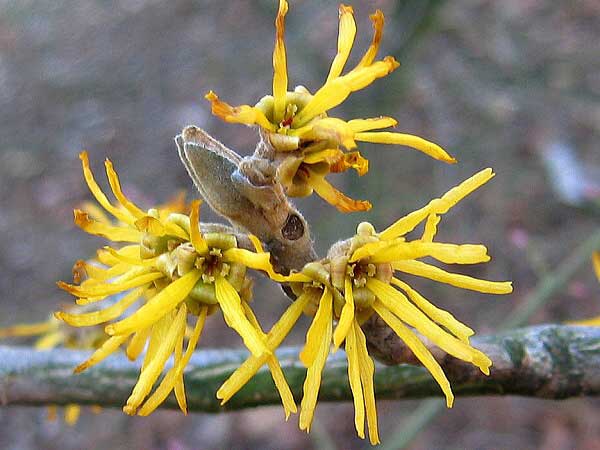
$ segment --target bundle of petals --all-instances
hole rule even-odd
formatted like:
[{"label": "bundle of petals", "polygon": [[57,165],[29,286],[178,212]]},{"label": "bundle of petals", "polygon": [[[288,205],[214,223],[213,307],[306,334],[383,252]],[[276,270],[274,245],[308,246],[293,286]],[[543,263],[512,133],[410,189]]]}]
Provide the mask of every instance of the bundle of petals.
[{"label": "bundle of petals", "polygon": [[[266,345],[264,336],[257,324],[249,319],[252,280],[247,275],[248,268],[265,271],[277,280],[284,279],[271,268],[268,252],[256,253],[240,247],[235,234],[223,232],[202,232],[199,223],[199,201],[193,201],[189,215],[170,212],[170,208],[143,211],[123,194],[118,177],[109,160],[105,162],[106,172],[111,189],[117,201],[117,206],[109,201],[96,182],[90,169],[86,152],[80,155],[87,185],[101,207],[115,218],[115,223],[103,215],[74,210],[75,223],[86,232],[120,243],[130,243],[120,248],[105,247],[97,252],[100,265],[82,261],[77,262],[75,284],[58,283],[60,287],[77,297],[76,303],[80,305],[99,305],[99,309],[87,313],[56,312],[56,317],[75,327],[88,327],[106,324],[105,331],[110,337],[86,361],[75,369],[80,372],[104,359],[122,345],[126,345],[126,355],[134,361],[147,346],[139,379],[123,410],[129,414],[148,415],[174,390],[180,408],[186,412],[183,372],[199,340],[207,316],[220,309],[228,326],[235,330],[253,355],[266,358],[284,403],[293,405],[293,398],[278,363]],[[151,395],[150,391],[160,376],[168,360],[173,354],[174,364]],[[196,320],[184,353],[183,349],[188,317],[193,316]],[[116,294],[122,296],[117,302],[111,301]],[[300,281],[307,278],[298,274],[295,279]],[[135,310],[127,313],[136,304]]]},{"label": "bundle of petals", "polygon": [[[440,366],[414,330],[450,355],[477,366],[484,374],[488,374],[492,361],[484,354],[470,345],[469,338],[474,332],[446,311],[439,309],[406,283],[394,275],[398,272],[412,274],[465,289],[494,294],[506,294],[512,292],[512,283],[488,281],[449,272],[420,260],[426,256],[448,264],[472,264],[490,261],[486,246],[469,244],[461,245],[434,242],[440,217],[461,200],[494,176],[490,168],[476,174],[426,206],[407,215],[379,233],[369,223],[361,223],[354,238],[334,244],[325,260],[307,264],[301,272],[311,280],[306,282],[293,282],[291,286],[298,297],[268,334],[267,347],[273,351],[279,346],[303,312],[314,317],[306,336],[306,343],[299,357],[308,369],[304,385],[304,395],[301,403],[300,428],[308,431],[311,425],[318,395],[322,372],[332,345],[334,351],[344,342],[348,363],[348,376],[354,399],[356,428],[359,436],[364,439],[365,413],[371,444],[379,443],[373,383],[374,364],[367,350],[366,339],[360,325],[375,313],[388,324],[429,371],[445,393],[448,407],[453,405],[453,396],[449,382]],[[216,395],[225,403],[268,361],[266,356],[251,355],[220,388]],[[420,238],[410,241],[404,237],[424,221],[423,233]]]},{"label": "bundle of petals", "polygon": [[[9,338],[19,338],[36,337],[34,344],[34,348],[38,350],[47,350],[59,347],[82,350],[91,350],[99,348],[106,339],[106,335],[100,327],[90,327],[83,332],[75,329],[58,320],[54,316],[50,316],[46,321],[31,323],[27,323],[19,324],[4,328],[0,328],[0,339]],[[67,425],[71,426],[76,424],[79,418],[81,411],[81,407],[76,404],[66,404],[64,411],[64,420]],[[56,419],[58,411],[56,406],[52,405],[48,407],[48,419],[52,421]],[[101,408],[97,406],[92,406],[92,412],[98,412]]]},{"label": "bundle of petals", "polygon": [[365,88],[375,80],[389,74],[400,65],[393,57],[388,56],[381,60],[375,60],[382,36],[384,21],[383,13],[378,10],[371,16],[374,32],[371,44],[360,61],[353,69],[342,75],[345,66],[353,46],[356,30],[352,6],[339,5],[339,29],[337,52],[324,85],[312,94],[302,85],[288,92],[288,81],[286,51],[284,40],[285,17],[288,7],[286,0],[280,0],[278,13],[275,21],[276,35],[273,56],[273,93],[262,98],[255,106],[243,105],[234,107],[221,100],[212,90],[205,97],[211,102],[213,114],[228,122],[257,126],[269,142],[272,150],[271,155],[261,146],[257,147],[257,156],[271,160],[275,167],[275,179],[286,188],[287,195],[294,197],[308,196],[314,192],[343,212],[362,211],[371,209],[371,202],[353,200],[334,188],[325,178],[330,173],[342,172],[352,168],[361,176],[368,171],[368,161],[356,151],[348,152],[341,149],[351,150],[357,147],[356,141],[400,145],[414,148],[436,159],[449,163],[457,161],[439,146],[422,138],[408,134],[385,131],[375,131],[395,126],[398,122],[389,116],[346,121],[327,115],[327,111],[341,104],[351,93]]}]

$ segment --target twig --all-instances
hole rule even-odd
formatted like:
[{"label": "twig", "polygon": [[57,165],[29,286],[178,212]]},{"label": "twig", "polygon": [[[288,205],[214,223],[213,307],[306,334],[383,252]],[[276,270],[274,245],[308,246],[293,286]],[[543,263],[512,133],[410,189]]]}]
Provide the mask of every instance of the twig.
[{"label": "twig", "polygon": [[[488,378],[469,365],[450,357],[443,358],[441,363],[457,395],[518,395],[558,399],[584,395],[600,395],[600,328],[557,325],[546,325],[514,330],[502,334],[479,337],[473,340],[475,346],[485,351],[494,362],[491,374]],[[124,355],[115,356],[81,374],[72,374],[72,368],[87,357],[87,352],[61,349],[41,352],[26,348],[1,346],[0,351],[0,398],[3,404],[38,405],[75,403],[117,407],[123,405],[138,376],[139,365],[128,361]],[[223,408],[214,395],[218,387],[248,355],[244,350],[200,350],[193,357],[185,373],[189,410],[212,412],[241,409],[255,406],[277,404],[279,400],[268,371],[263,369]],[[380,367],[375,376],[376,390],[378,399],[402,399],[441,396],[441,391],[428,372],[420,366],[400,365],[391,367]],[[320,397],[322,401],[350,401],[352,397],[347,380],[347,367],[343,350],[330,357],[324,373]],[[277,353],[295,398],[300,399],[305,369],[297,359],[299,348],[287,347]],[[164,408],[177,408],[175,400],[170,397],[164,404]]]}]

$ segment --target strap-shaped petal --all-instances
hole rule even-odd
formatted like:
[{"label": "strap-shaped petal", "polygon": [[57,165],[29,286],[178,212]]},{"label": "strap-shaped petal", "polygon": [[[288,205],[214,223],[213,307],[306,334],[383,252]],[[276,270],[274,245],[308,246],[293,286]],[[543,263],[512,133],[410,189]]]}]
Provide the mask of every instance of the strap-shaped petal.
[{"label": "strap-shaped petal", "polygon": [[347,213],[358,211],[366,211],[370,210],[372,206],[370,202],[365,200],[354,200],[344,194],[335,188],[321,176],[311,174],[307,181],[309,184],[319,196],[342,212]]},{"label": "strap-shaped petal", "polygon": [[108,224],[94,220],[85,212],[76,208],[74,211],[74,223],[76,225],[87,233],[99,236],[115,242],[140,242],[142,235],[138,230],[128,227],[108,225]]},{"label": "strap-shaped petal", "polygon": [[[216,394],[217,398],[221,399],[223,405],[250,380],[256,373],[267,361],[268,355],[264,354],[258,357],[251,355],[243,362],[223,384],[218,390]],[[278,347],[291,330],[296,323],[311,298],[307,295],[301,295],[286,310],[269,332],[266,339],[268,348],[273,351]]]},{"label": "strap-shaped petal", "polygon": [[203,237],[200,228],[199,220],[200,220],[199,214],[201,202],[200,200],[195,200],[191,202],[190,223],[190,238],[193,246],[197,253],[201,255],[208,253],[208,246],[205,239]]},{"label": "strap-shaped petal", "polygon": [[273,132],[276,131],[276,126],[268,120],[264,113],[258,108],[247,105],[243,105],[234,107],[220,100],[218,96],[213,91],[209,91],[204,97],[211,102],[211,106],[212,114],[229,123],[239,123],[251,126],[252,125],[258,125],[265,129]]},{"label": "strap-shaped petal", "polygon": [[345,339],[346,339],[345,350],[348,362],[348,376],[353,398],[355,414],[355,427],[360,438],[364,439],[365,406],[364,402],[362,381],[361,380],[359,352],[357,348],[356,337],[353,327],[350,327]]},{"label": "strap-shaped petal", "polygon": [[[134,218],[128,211],[117,208],[108,200],[106,196],[96,182],[90,167],[88,153],[85,150],[78,155],[82,163],[82,167],[85,181],[90,191],[101,206],[117,219],[124,223],[133,224]],[[101,222],[109,223],[101,217],[97,219]]]},{"label": "strap-shaped petal", "polygon": [[345,303],[342,309],[341,315],[333,335],[333,342],[334,346],[333,351],[337,350],[348,334],[354,320],[354,303],[352,287],[352,283],[349,277],[345,277],[344,286],[344,293]]},{"label": "strap-shaped petal", "polygon": [[274,70],[273,81],[273,97],[274,101],[273,108],[273,118],[275,123],[281,122],[284,118],[286,103],[286,97],[288,88],[287,61],[284,37],[285,29],[285,16],[288,10],[288,5],[286,0],[280,0],[277,16],[275,21],[276,35],[275,44],[273,54],[273,66]]},{"label": "strap-shaped petal", "polygon": [[265,341],[247,319],[242,308],[240,296],[227,280],[219,275],[215,280],[215,292],[225,320],[228,326],[232,328],[241,336],[244,343],[253,355],[258,356],[264,353],[269,354],[273,353],[267,347]]},{"label": "strap-shaped petal", "polygon": [[[321,343],[324,338],[327,329],[331,324],[333,320],[332,311],[332,292],[327,288],[325,288],[319,302],[318,310],[310,326],[306,336],[306,344],[300,353],[299,357],[303,364],[307,367],[311,366],[321,351]],[[330,341],[326,344],[330,346]]]},{"label": "strap-shaped petal", "polygon": [[433,320],[446,328],[462,341],[468,344],[470,336],[474,335],[474,331],[470,328],[458,320],[449,312],[435,306],[410,286],[397,278],[392,278],[392,283],[402,289],[408,296],[412,302]]},{"label": "strap-shaped petal", "polygon": [[359,141],[383,144],[389,144],[407,146],[420,151],[435,159],[449,163],[457,163],[456,159],[451,156],[442,148],[436,144],[420,137],[408,134],[391,132],[361,132],[354,135],[355,140]]},{"label": "strap-shaped petal", "polygon": [[384,15],[380,10],[376,10],[375,13],[370,16],[374,32],[372,40],[370,46],[361,60],[357,66],[358,67],[363,67],[368,66],[372,63],[376,56],[378,51],[382,36],[383,32],[384,22]]},{"label": "strap-shaped petal", "polygon": [[440,198],[434,199],[421,209],[415,211],[400,219],[380,233],[380,238],[385,240],[395,238],[403,235],[411,231],[432,213],[443,214],[447,212],[460,201],[493,178],[494,174],[490,167],[479,172],[451,189]]},{"label": "strap-shaped petal", "polygon": [[373,307],[378,315],[385,321],[411,350],[423,365],[431,374],[441,388],[445,395],[448,409],[452,407],[454,399],[450,384],[441,367],[424,344],[419,339],[416,335],[388,310],[380,301],[376,301]]},{"label": "strap-shaped petal", "polygon": [[451,273],[432,265],[419,261],[405,260],[407,261],[397,261],[392,264],[394,270],[398,270],[407,273],[423,277],[451,285],[460,288],[467,289],[479,292],[493,294],[508,294],[512,292],[512,282],[507,281],[501,282],[483,280],[460,274]]},{"label": "strap-shaped petal", "polygon": [[363,394],[367,416],[367,422],[369,430],[369,437],[371,445],[376,445],[380,443],[378,428],[378,424],[375,400],[374,385],[373,379],[374,375],[374,364],[372,358],[369,356],[366,343],[366,338],[358,323],[354,320],[353,324],[354,332],[356,337],[361,380],[363,387]]},{"label": "strap-shaped petal", "polygon": [[339,10],[339,27],[337,49],[337,53],[332,63],[326,83],[340,76],[343,70],[353,46],[354,41],[356,34],[356,24],[354,18],[352,7],[340,3]]},{"label": "strap-shaped petal", "polygon": [[293,128],[298,128],[304,125],[317,116],[340,104],[353,92],[362,89],[372,83],[375,79],[383,77],[395,70],[399,65],[393,57],[386,57],[383,61],[378,61],[367,67],[363,67],[355,69],[347,74],[334,79],[326,84],[318,90],[305,107],[296,115],[292,124]]},{"label": "strap-shaped petal", "polygon": [[354,119],[349,121],[348,124],[352,130],[356,133],[385,128],[396,126],[397,122],[394,118],[390,117],[385,117],[381,117],[362,119]]},{"label": "strap-shaped petal", "polygon": [[128,339],[129,335],[121,335],[117,336],[114,336],[108,339],[103,343],[101,347],[96,350],[85,362],[79,365],[74,369],[74,373],[79,373],[96,364],[100,362],[113,353]]},{"label": "strap-shaped petal", "polygon": [[184,275],[180,278],[172,282],[154,296],[143,306],[130,316],[116,323],[107,325],[105,331],[110,335],[119,335],[128,334],[147,327],[155,323],[184,300],[201,276],[201,272],[197,270],[192,270]]}]

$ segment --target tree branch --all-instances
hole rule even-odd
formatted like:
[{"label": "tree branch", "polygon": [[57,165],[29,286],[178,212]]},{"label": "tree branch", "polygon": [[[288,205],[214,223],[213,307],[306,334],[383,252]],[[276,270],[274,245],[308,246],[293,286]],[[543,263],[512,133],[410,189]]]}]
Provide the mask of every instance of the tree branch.
[{"label": "tree branch", "polygon": [[[439,359],[457,395],[517,395],[556,399],[585,395],[600,395],[600,328],[557,325],[544,325],[513,330],[504,333],[473,338],[474,345],[487,353],[494,362],[490,376],[486,377],[470,365],[444,354]],[[29,348],[0,346],[0,400],[1,404],[39,405],[77,403],[119,407],[123,405],[138,377],[139,364],[129,362],[124,355],[115,356],[81,374],[74,375],[71,369],[87,357],[87,352],[61,349],[41,352]],[[278,404],[279,400],[268,371],[265,367],[223,408],[214,395],[218,387],[247,356],[247,352],[240,350],[205,350],[196,352],[185,374],[189,410],[215,412],[227,409],[232,410],[262,405]],[[405,365],[379,366],[376,371],[375,384],[378,399],[403,399],[441,396],[441,391],[424,367]],[[348,401],[352,398],[347,379],[347,367],[344,353],[341,351],[331,356],[324,372],[320,396],[321,401]],[[287,347],[277,352],[287,379],[296,398],[300,399],[305,370],[297,358],[299,348]],[[168,408],[177,408],[175,400],[171,396],[162,406]]]}]

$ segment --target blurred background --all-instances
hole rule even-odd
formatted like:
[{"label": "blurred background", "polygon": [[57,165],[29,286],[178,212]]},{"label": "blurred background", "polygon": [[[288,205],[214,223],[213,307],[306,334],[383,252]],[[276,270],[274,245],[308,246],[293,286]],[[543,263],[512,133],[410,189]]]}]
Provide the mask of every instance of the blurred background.
[{"label": "blurred background", "polygon": [[[483,334],[491,331],[537,287],[540,279],[563,261],[600,224],[600,2],[593,0],[555,2],[551,0],[353,1],[358,27],[357,41],[351,62],[357,62],[371,39],[370,13],[380,7],[387,19],[380,55],[392,54],[403,64],[396,72],[349,98],[334,114],[345,119],[389,115],[398,118],[398,131],[416,134],[439,143],[460,161],[451,167],[409,149],[365,144],[360,151],[371,160],[370,172],[360,179],[350,172],[329,179],[350,196],[372,200],[372,212],[343,216],[316,197],[297,201],[312,225],[317,248],[323,254],[332,242],[353,235],[357,223],[367,219],[380,229],[484,167],[493,167],[498,177],[447,215],[440,228],[439,241],[485,243],[494,259],[489,265],[463,269],[465,273],[484,278],[514,281],[515,294],[504,297],[486,296],[410,279],[425,295]],[[241,154],[250,154],[257,140],[254,130],[215,119],[202,95],[211,88],[231,104],[253,103],[270,91],[276,1],[56,0],[52,2],[0,0],[0,326],[40,320],[71,299],[54,285],[56,280],[70,278],[73,261],[91,254],[104,242],[84,234],[72,225],[72,209],[90,197],[81,175],[78,152],[87,148],[99,180],[104,157],[111,157],[129,195],[147,208],[185,189],[193,197],[193,187],[177,157],[173,138],[186,124],[198,125]],[[86,410],[75,427],[47,421],[45,408],[0,408],[0,449],[158,448],[181,449],[255,448],[368,448],[369,444],[355,437],[352,405],[319,404],[311,436],[297,430],[297,416],[285,424],[280,406],[219,415],[159,411],[148,418],[131,418],[114,409],[95,415]],[[591,449],[600,447],[600,401],[585,398],[558,402],[517,398],[458,398],[453,409],[445,411],[419,433],[408,448],[514,448]],[[337,46],[337,1],[291,1],[286,32],[290,85],[303,84],[313,91],[323,83]],[[600,290],[589,261],[530,320],[531,324],[600,315]],[[403,428],[420,401],[378,401],[382,442]],[[278,289],[258,279],[254,307],[267,327],[277,318],[285,301]],[[203,337],[203,346],[240,346],[242,342],[213,316]],[[300,344],[306,328],[300,327],[286,343]]]}]

